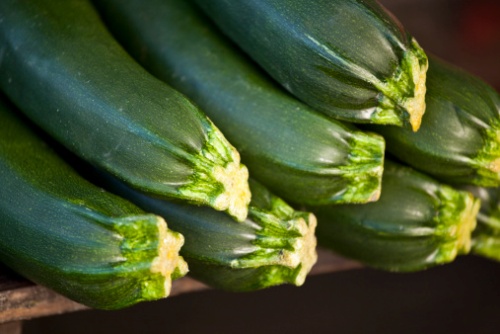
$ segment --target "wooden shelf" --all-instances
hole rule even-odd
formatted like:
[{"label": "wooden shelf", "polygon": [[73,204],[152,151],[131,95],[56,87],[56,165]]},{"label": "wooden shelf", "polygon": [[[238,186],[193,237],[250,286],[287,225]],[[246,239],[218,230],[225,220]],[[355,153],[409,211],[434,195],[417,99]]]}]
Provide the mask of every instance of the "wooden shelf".
[{"label": "wooden shelf", "polygon": [[[0,267],[0,324],[3,324],[45,316],[54,315],[88,309],[88,307],[70,300],[47,288],[32,283],[10,271],[8,268]],[[325,250],[318,250],[319,257],[318,261],[311,271],[311,275],[342,271],[361,267],[359,263],[341,257]],[[208,289],[206,285],[188,277],[185,277],[173,282],[172,290],[170,296],[172,296]],[[14,331],[7,333],[16,333]]]}]

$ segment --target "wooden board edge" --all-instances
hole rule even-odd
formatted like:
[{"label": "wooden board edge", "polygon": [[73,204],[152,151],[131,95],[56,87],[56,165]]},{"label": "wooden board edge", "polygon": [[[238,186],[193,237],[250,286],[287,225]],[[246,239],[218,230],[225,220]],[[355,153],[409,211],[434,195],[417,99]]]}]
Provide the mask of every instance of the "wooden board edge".
[{"label": "wooden board edge", "polygon": [[[0,291],[0,324],[46,316],[54,315],[72,312],[89,309],[88,307],[70,300],[47,288],[37,285],[28,285],[5,291]],[[318,261],[309,274],[314,275],[343,271],[362,267],[358,262],[343,258],[331,252],[320,249],[318,251]],[[170,296],[175,296],[187,293],[208,289],[209,287],[200,282],[188,277],[185,277],[173,282],[172,288]]]}]

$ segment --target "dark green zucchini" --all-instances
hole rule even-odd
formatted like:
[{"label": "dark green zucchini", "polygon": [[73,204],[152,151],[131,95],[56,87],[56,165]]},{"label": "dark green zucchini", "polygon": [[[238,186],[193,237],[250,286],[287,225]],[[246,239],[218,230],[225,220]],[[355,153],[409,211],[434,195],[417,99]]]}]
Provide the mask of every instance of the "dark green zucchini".
[{"label": "dark green zucchini", "polygon": [[485,188],[474,186],[467,186],[463,189],[469,191],[481,200],[481,207],[477,217],[478,224],[472,235],[472,253],[500,261],[500,188]]},{"label": "dark green zucchini", "polygon": [[85,0],[36,0],[28,1],[6,0],[0,2],[0,87],[26,115],[68,148],[84,159],[116,176],[136,188],[159,197],[182,200],[197,204],[209,205],[218,210],[226,210],[241,221],[245,218],[250,195],[247,182],[248,172],[240,163],[239,155],[207,117],[181,94],[152,76],[133,60],[112,37],[89,2]]},{"label": "dark green zucchini", "polygon": [[402,125],[418,131],[421,118],[425,110],[425,87],[427,64],[426,55],[416,42],[393,16],[374,0],[257,0],[251,1],[195,0],[228,35],[272,76],[290,92],[313,107],[330,116],[352,122]]},{"label": "dark green zucchini", "polygon": [[188,96],[202,108],[240,152],[244,163],[250,168],[252,176],[268,186],[278,195],[290,201],[310,204],[361,203],[377,199],[379,195],[384,153],[384,143],[381,137],[365,133],[316,113],[309,107],[290,96],[274,83],[224,37],[216,29],[193,3],[181,0],[148,1],[94,0],[110,29],[129,52],[151,72]]},{"label": "dark green zucchini", "polygon": [[476,224],[476,216],[481,203],[468,192],[459,191],[442,184],[410,168],[386,161],[382,185],[382,193],[378,202],[361,205],[346,205],[319,207],[311,209],[318,217],[317,234],[319,245],[332,249],[343,255],[360,261],[368,266],[391,271],[413,271],[425,269],[429,267],[450,262],[458,255],[468,253],[471,245],[471,233]]},{"label": "dark green zucchini", "polygon": [[230,291],[250,291],[286,283],[299,286],[303,284],[306,276],[317,259],[315,230],[316,226],[316,217],[308,212],[296,211],[282,200],[271,193],[262,185],[250,179],[252,198],[247,219],[239,224],[227,214],[205,207],[198,207],[155,199],[132,189],[111,176],[98,173],[97,181],[146,210],[163,216],[168,222],[169,226],[184,235],[186,241],[180,253],[188,263],[191,276],[213,287]]},{"label": "dark green zucchini", "polygon": [[431,56],[427,84],[428,88],[426,100],[427,107],[420,130],[416,133],[401,128],[391,127],[374,126],[370,127],[384,136],[387,142],[387,150],[409,165],[447,183],[458,183],[475,184],[485,186],[500,186],[500,96],[495,90],[479,79]]},{"label": "dark green zucchini", "polygon": [[178,253],[184,239],[180,234],[170,231],[161,217],[145,213],[134,205],[91,184],[78,175],[24,124],[13,112],[10,105],[0,97],[0,261],[35,282],[49,287],[74,300],[95,308],[114,309],[125,307],[141,301],[160,299],[169,295],[172,278],[183,276],[187,270],[187,265]]}]

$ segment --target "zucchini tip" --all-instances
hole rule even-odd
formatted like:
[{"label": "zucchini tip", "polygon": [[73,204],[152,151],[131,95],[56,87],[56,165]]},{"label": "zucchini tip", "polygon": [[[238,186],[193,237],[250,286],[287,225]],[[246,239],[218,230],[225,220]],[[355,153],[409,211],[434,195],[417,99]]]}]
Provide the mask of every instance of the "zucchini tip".
[{"label": "zucchini tip", "polygon": [[153,273],[160,273],[164,278],[164,296],[167,297],[170,293],[173,279],[186,275],[188,271],[188,265],[179,254],[179,252],[184,243],[184,237],[179,233],[168,230],[167,225],[163,218],[158,217],[157,225],[158,227],[158,255],[152,262],[150,270]]},{"label": "zucchini tip", "polygon": [[307,225],[307,227],[304,226],[304,230],[303,237],[300,241],[300,244],[297,246],[298,250],[298,263],[297,267],[300,266],[299,270],[291,283],[297,286],[301,286],[305,281],[306,277],[310,271],[317,260],[317,250],[316,252],[317,240],[315,235],[315,231],[317,224],[317,220],[314,214],[310,213],[307,218],[307,223],[304,219],[304,225]]},{"label": "zucchini tip", "polygon": [[426,106],[425,100],[426,90],[426,80],[428,67],[429,67],[427,59],[425,55],[414,38],[412,41],[412,48],[414,52],[410,52],[409,57],[409,61],[411,68],[411,76],[414,88],[414,96],[405,100],[402,107],[407,110],[409,114],[409,122],[413,131],[416,132],[420,127],[422,118],[425,112]]},{"label": "zucchini tip", "polygon": [[469,192],[459,191],[451,198],[446,198],[451,194],[447,194],[445,189],[442,194],[443,205],[438,218],[441,222],[440,228],[438,228],[439,233],[443,238],[448,239],[448,242],[443,242],[436,255],[436,263],[447,263],[453,261],[457,255],[466,254],[470,253],[472,233],[476,226],[477,217],[480,207],[480,200],[472,196]]},{"label": "zucchini tip", "polygon": [[216,210],[225,211],[230,215],[240,222],[246,219],[248,212],[248,206],[251,199],[251,195],[248,183],[249,172],[246,166],[240,164],[239,153],[234,149],[234,160],[223,167],[217,166],[214,170],[213,174],[215,179],[222,184],[224,191],[216,197],[213,206]]}]

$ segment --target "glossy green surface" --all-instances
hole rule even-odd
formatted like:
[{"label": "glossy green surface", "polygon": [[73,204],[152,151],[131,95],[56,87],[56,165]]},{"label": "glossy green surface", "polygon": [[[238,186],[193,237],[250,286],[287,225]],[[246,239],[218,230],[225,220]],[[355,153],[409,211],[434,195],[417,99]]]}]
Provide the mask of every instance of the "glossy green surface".
[{"label": "glossy green surface", "polygon": [[[69,149],[84,159],[118,177],[136,188],[158,196],[180,199],[225,210],[233,204],[229,201],[222,206],[217,200],[219,195],[230,192],[214,171],[235,164],[239,169],[239,155],[207,118],[181,94],[148,73],[129,56],[107,31],[88,0],[38,0],[28,1],[6,0],[0,2],[0,87],[25,114]],[[245,183],[235,179],[234,184]],[[246,208],[241,218],[246,216]]]},{"label": "glossy green surface", "polygon": [[423,113],[421,103],[425,94],[425,73],[427,62],[424,52],[400,24],[375,1],[371,0],[287,0],[226,1],[222,0],[195,0],[230,37],[272,76],[290,92],[315,108],[332,117],[354,122],[404,125],[418,130],[419,119],[411,120],[410,114],[415,108],[415,115]]},{"label": "glossy green surface", "polygon": [[387,142],[387,150],[411,166],[448,183],[457,183],[474,184],[486,186],[500,186],[500,96],[495,90],[479,79],[431,56],[429,65],[426,101],[427,107],[420,129],[417,133],[404,129],[393,127],[383,127],[379,126],[369,128],[382,134]]},{"label": "glossy green surface", "polygon": [[257,182],[250,180],[252,198],[247,219],[243,222],[239,223],[226,214],[204,207],[198,207],[159,200],[147,196],[135,191],[107,175],[100,175],[100,179],[111,189],[145,209],[160,215],[168,221],[169,226],[185,236],[185,243],[180,253],[189,264],[190,275],[213,287],[231,291],[250,291],[286,283],[297,285],[302,285],[312,266],[316,261],[316,239],[314,234],[316,223],[315,216],[307,212],[296,211]]},{"label": "glossy green surface", "polygon": [[281,89],[227,39],[217,29],[194,4],[183,0],[149,1],[94,0],[96,5],[111,30],[131,54],[151,72],[188,96],[203,109],[237,148],[253,177],[264,183],[280,196],[294,202],[312,204],[347,203],[351,202],[362,203],[376,199],[379,195],[384,153],[384,142],[380,137],[368,134],[318,114],[309,107],[295,99]]},{"label": "glossy green surface", "polygon": [[415,271],[452,261],[457,255],[468,253],[470,248],[470,235],[476,223],[476,215],[479,209],[479,201],[473,198],[470,193],[453,189],[409,168],[386,161],[380,201],[363,205],[342,205],[311,208],[318,218],[317,234],[319,245],[330,248],[343,255],[360,261],[369,266],[392,271]]},{"label": "glossy green surface", "polygon": [[479,198],[481,201],[481,208],[478,217],[478,223],[476,229],[474,230],[472,242],[472,252],[478,255],[488,257],[495,260],[500,261],[500,192],[499,188],[485,188],[474,186],[467,186],[463,188],[469,191]]},{"label": "glossy green surface", "polygon": [[[185,262],[177,256],[183,237],[174,232],[167,232],[165,222],[157,216],[146,213],[130,203],[87,182],[67,165],[43,142],[38,138],[10,110],[11,106],[0,97],[0,261],[35,282],[47,286],[64,295],[79,302],[95,308],[112,309],[121,308],[142,301],[163,298],[169,294],[170,272],[166,278],[162,272],[153,272],[152,267],[157,259],[166,257],[161,252],[162,239],[167,237],[162,230],[174,239],[179,240],[179,245],[172,244],[169,250],[172,254],[171,265],[180,269]],[[178,270],[174,275],[186,274]]]}]

